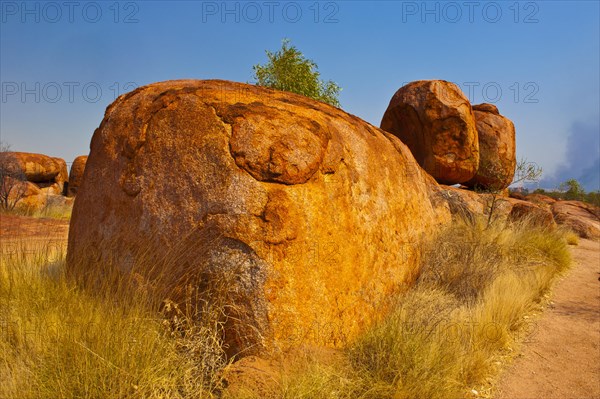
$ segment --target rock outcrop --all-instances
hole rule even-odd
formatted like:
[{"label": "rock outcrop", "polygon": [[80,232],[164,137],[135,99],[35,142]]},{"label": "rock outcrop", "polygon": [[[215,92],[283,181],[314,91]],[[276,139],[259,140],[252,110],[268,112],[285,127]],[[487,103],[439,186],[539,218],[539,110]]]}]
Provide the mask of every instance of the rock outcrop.
[{"label": "rock outcrop", "polygon": [[557,201],[552,204],[552,212],[557,223],[566,226],[574,231],[582,238],[595,239],[600,239],[600,207],[595,206],[581,201]]},{"label": "rock outcrop", "polygon": [[51,157],[41,154],[21,152],[4,152],[0,156],[7,158],[5,162],[9,162],[15,164],[14,168],[22,171],[26,180],[35,183],[56,182],[56,178],[61,172],[61,168],[62,164]]},{"label": "rock outcrop", "polygon": [[10,203],[17,203],[15,208],[27,212],[42,209],[45,205],[45,201],[46,199],[41,190],[36,184],[28,181],[15,181],[8,183],[12,185]]},{"label": "rock outcrop", "polygon": [[69,175],[67,167],[65,160],[61,158],[54,157],[52,158],[59,167],[59,172],[54,179],[55,184],[57,184],[58,188],[58,195],[66,194],[64,189],[65,183],[69,182]]},{"label": "rock outcrop", "polygon": [[[526,219],[534,225],[541,227],[552,229],[556,227],[552,213],[547,206],[542,206],[526,201],[499,195],[496,195],[492,215],[491,221],[502,221],[517,222]],[[474,221],[479,218],[487,219],[490,213],[491,207],[494,200],[494,194],[486,193],[479,193],[466,189],[441,185],[442,197],[448,202],[451,213],[455,219],[463,219]]]},{"label": "rock outcrop", "polygon": [[[70,227],[67,266],[71,272],[99,274],[97,269],[113,265],[126,274],[135,268],[150,284],[164,284],[163,291],[176,303],[184,299],[187,287],[196,287],[199,292],[220,292],[232,306],[225,309],[227,316],[225,338],[229,353],[251,354],[300,344],[343,345],[380,315],[388,297],[414,281],[420,256],[416,248],[423,235],[451,218],[435,181],[420,168],[407,147],[396,137],[338,109],[299,95],[233,82],[185,80],[156,83],[123,95],[108,107],[100,127],[94,133],[84,179],[78,191]],[[477,157],[475,132],[469,105],[455,91],[448,95],[437,92],[440,99],[433,101],[439,112],[450,114],[447,127],[471,145],[468,151],[452,147],[444,153],[456,152],[456,158],[444,171],[465,181],[473,175]],[[143,270],[143,265],[153,270],[162,269],[168,280],[154,278],[151,270]],[[463,173],[462,163],[468,164],[469,173]],[[463,136],[463,126],[470,132]]]},{"label": "rock outcrop", "polygon": [[440,183],[452,185],[467,182],[475,176],[479,163],[479,144],[475,118],[470,103],[459,87],[452,83],[440,80],[414,81],[399,89],[393,96],[381,122],[381,128],[396,136],[409,147],[419,164]]},{"label": "rock outcrop", "polygon": [[531,225],[541,227],[553,229],[556,225],[552,212],[546,207],[537,205],[530,202],[511,199],[512,207],[508,216],[508,220],[515,222],[527,219]]},{"label": "rock outcrop", "polygon": [[533,193],[525,196],[523,199],[527,201],[535,203],[539,205],[546,206],[550,206],[556,202],[557,202],[557,200],[551,197],[541,194]]},{"label": "rock outcrop", "polygon": [[506,188],[512,183],[515,171],[516,161],[515,127],[509,119],[499,114],[497,107],[491,104],[481,104],[473,106],[473,110],[478,134],[479,146],[479,164],[474,177],[464,185],[485,190],[499,191]]},{"label": "rock outcrop", "polygon": [[71,197],[75,196],[81,184],[88,156],[86,155],[82,155],[75,158],[71,166],[68,183],[68,191],[67,195]]}]

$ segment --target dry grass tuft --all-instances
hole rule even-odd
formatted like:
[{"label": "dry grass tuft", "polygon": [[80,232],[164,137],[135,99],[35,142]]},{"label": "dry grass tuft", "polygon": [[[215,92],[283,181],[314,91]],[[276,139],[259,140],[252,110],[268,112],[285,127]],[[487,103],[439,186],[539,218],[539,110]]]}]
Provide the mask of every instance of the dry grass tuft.
[{"label": "dry grass tuft", "polygon": [[218,371],[227,361],[222,349],[220,326],[217,317],[200,320],[191,317],[174,302],[158,303],[144,289],[120,290],[110,285],[115,281],[97,276],[96,282],[105,281],[93,289],[85,288],[65,272],[64,253],[54,253],[50,259],[45,248],[31,248],[30,243],[24,241],[19,249],[2,255],[0,266],[0,313],[5,321],[0,338],[0,375],[3,382],[0,387],[0,397],[18,398],[212,398],[221,389]]}]

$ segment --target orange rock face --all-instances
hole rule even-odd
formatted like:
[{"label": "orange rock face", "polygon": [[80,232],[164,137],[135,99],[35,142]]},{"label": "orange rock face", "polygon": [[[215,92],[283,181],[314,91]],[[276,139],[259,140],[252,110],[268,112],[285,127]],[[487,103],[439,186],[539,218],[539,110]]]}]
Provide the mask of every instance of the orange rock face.
[{"label": "orange rock face", "polygon": [[482,189],[498,191],[507,188],[511,183],[515,174],[516,160],[515,127],[509,119],[499,114],[497,108],[491,104],[480,104],[473,107],[479,139],[479,165],[475,176],[464,184],[471,187],[478,187]]},{"label": "orange rock face", "polygon": [[83,178],[83,175],[88,156],[87,155],[83,155],[75,158],[71,166],[69,175],[68,188],[68,193],[67,195],[71,197],[76,195]]},{"label": "orange rock face", "polygon": [[163,270],[169,277],[165,292],[177,303],[186,287],[197,287],[201,293],[219,291],[233,307],[228,307],[225,337],[229,353],[245,351],[243,355],[304,344],[341,346],[383,313],[387,297],[411,284],[417,272],[418,246],[422,235],[450,218],[447,206],[439,196],[437,185],[417,164],[407,147],[394,137],[341,110],[299,95],[233,82],[188,80],[155,83],[119,97],[106,111],[104,120],[93,136],[84,179],[77,194],[69,233],[68,270],[94,273],[112,263],[127,273],[135,267],[152,284],[163,284],[137,264],[143,250],[153,261],[145,267]]},{"label": "orange rock face", "polygon": [[391,100],[381,122],[381,128],[393,134],[409,147],[419,164],[441,184],[456,184],[465,182],[473,178],[479,163],[479,145],[473,112],[467,98],[454,83],[438,80],[411,82],[398,90]]}]

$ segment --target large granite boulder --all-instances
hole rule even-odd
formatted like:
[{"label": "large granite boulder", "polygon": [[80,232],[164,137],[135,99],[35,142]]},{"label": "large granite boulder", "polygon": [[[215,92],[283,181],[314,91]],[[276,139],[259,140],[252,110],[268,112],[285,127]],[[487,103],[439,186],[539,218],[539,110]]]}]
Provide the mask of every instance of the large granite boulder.
[{"label": "large granite boulder", "polygon": [[82,155],[75,158],[71,166],[69,175],[67,195],[71,197],[76,195],[83,178],[84,171],[88,156],[86,155]]},{"label": "large granite boulder", "polygon": [[473,110],[477,127],[479,144],[479,165],[475,176],[464,184],[468,186],[486,190],[499,191],[506,188],[512,183],[515,171],[516,161],[515,127],[509,119],[499,114],[498,109],[493,104],[481,104],[473,106]]},{"label": "large granite boulder", "polygon": [[106,111],[104,119],[93,136],[84,179],[77,194],[70,226],[67,262],[69,272],[98,276],[111,265],[123,273],[135,272],[140,285],[155,287],[158,292],[177,304],[196,291],[200,302],[206,305],[218,297],[225,302],[225,340],[229,353],[249,354],[303,344],[333,346],[344,345],[384,312],[386,300],[412,283],[418,273],[419,241],[451,216],[434,180],[420,168],[407,147],[396,137],[334,107],[294,94],[234,82],[181,80],[151,84],[119,97]]},{"label": "large granite boulder", "polygon": [[393,96],[381,122],[381,128],[393,134],[409,147],[418,163],[439,182],[445,184],[457,184],[467,182],[475,176],[479,163],[479,144],[475,120],[470,103],[459,87],[452,83],[440,80],[413,81],[399,89]]}]

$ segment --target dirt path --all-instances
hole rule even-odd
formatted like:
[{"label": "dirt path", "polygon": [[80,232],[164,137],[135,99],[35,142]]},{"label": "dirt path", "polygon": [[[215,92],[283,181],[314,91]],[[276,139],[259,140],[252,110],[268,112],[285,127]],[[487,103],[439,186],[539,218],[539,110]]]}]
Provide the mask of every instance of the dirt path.
[{"label": "dirt path", "polygon": [[600,243],[582,239],[577,247],[572,247],[575,264],[567,276],[556,284],[553,294],[552,303],[537,322],[537,327],[522,348],[522,353],[505,372],[500,381],[495,399],[600,399]]},{"label": "dirt path", "polygon": [[42,250],[48,251],[48,256],[54,256],[59,253],[63,254],[66,253],[69,221],[44,218],[36,218],[21,216],[4,214],[0,213],[0,256],[29,253],[30,254],[38,253]]},{"label": "dirt path", "polygon": [[39,238],[37,239],[47,238],[66,239],[68,234],[69,220],[61,220],[46,218],[37,218],[0,213],[0,239],[6,240],[20,238]]}]

